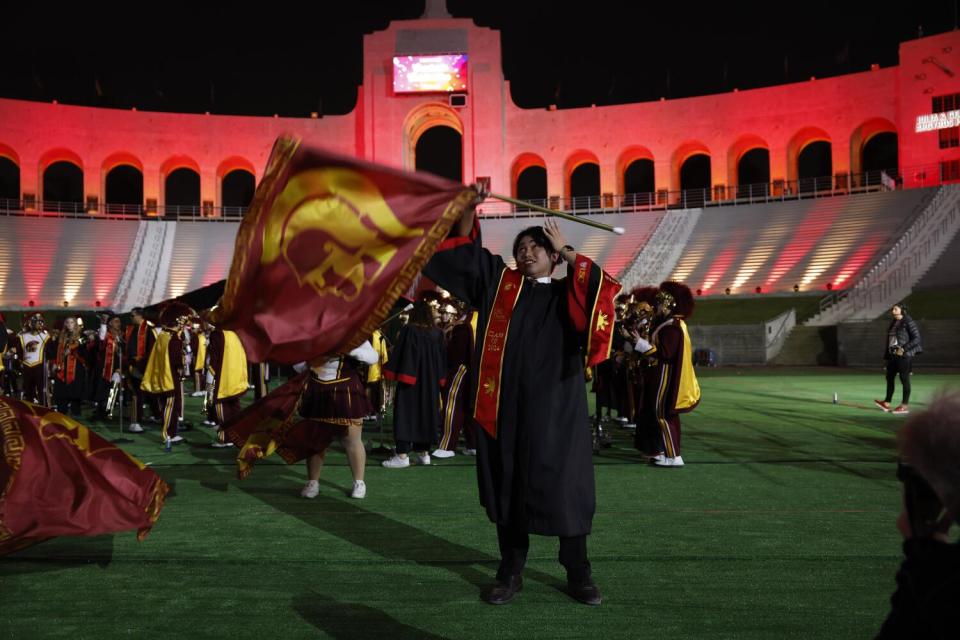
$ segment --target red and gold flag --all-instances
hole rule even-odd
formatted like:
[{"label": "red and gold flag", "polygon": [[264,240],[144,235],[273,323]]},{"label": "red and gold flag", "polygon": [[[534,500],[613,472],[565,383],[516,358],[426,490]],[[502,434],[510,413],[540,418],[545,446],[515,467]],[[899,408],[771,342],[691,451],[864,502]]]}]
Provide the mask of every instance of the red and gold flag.
[{"label": "red and gold flag", "polygon": [[276,142],[250,208],[238,232],[233,260],[219,308],[213,312],[212,321],[238,333],[250,360],[291,364],[329,353],[347,351],[367,339],[388,314],[396,299],[403,293],[467,206],[474,201],[475,191],[460,184],[428,174],[404,172],[306,147],[296,140],[281,138]]},{"label": "red and gold flag", "polygon": [[67,416],[39,406],[0,396],[0,434],[3,456],[0,460],[0,556],[52,537],[66,535],[93,535],[135,529],[141,541],[157,520],[169,487],[156,473],[125,452]]}]

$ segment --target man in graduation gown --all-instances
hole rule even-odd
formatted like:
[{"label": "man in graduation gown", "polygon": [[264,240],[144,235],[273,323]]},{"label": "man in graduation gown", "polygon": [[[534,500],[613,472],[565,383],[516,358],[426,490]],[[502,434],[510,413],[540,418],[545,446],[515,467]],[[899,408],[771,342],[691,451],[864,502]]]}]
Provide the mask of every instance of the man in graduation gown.
[{"label": "man in graduation gown", "polygon": [[441,424],[440,411],[440,390],[445,381],[446,358],[443,332],[436,327],[430,301],[440,298],[435,292],[424,292],[415,303],[409,315],[409,322],[402,328],[390,360],[384,367],[383,374],[388,379],[396,381],[394,412],[394,436],[396,444],[396,454],[382,463],[385,468],[406,468],[410,466],[409,453],[416,450],[420,464],[431,465],[430,449],[437,441]]},{"label": "man in graduation gown", "polygon": [[[496,583],[482,593],[489,604],[506,604],[523,588],[521,575],[529,544],[529,533],[560,538],[560,562],[566,569],[570,593],[576,600],[593,605],[601,604],[601,595],[592,578],[586,543],[595,509],[595,490],[584,369],[608,358],[615,313],[613,301],[621,286],[586,257],[567,245],[555,221],[547,220],[546,229],[534,226],[519,233],[514,243],[515,270],[482,247],[475,210],[468,210],[424,270],[426,276],[477,310],[479,315],[473,373],[473,418],[479,426],[477,471],[480,499],[497,530],[501,559]],[[567,262],[567,279],[551,280],[552,269],[561,261]]]},{"label": "man in graduation gown", "polygon": [[156,339],[152,324],[147,321],[142,308],[133,308],[132,313],[132,324],[126,328],[126,348],[128,371],[127,379],[131,393],[131,407],[129,431],[136,433],[142,432],[143,407],[144,395],[141,388],[144,373]]},{"label": "man in graduation gown", "polygon": [[54,402],[59,413],[77,416],[81,414],[82,401],[85,394],[87,374],[91,352],[88,345],[84,344],[80,328],[75,317],[66,317],[60,332],[53,342],[53,349],[55,356],[53,363],[54,387]]},{"label": "man in graduation gown", "polygon": [[[111,393],[115,386],[122,384],[124,354],[123,350],[124,346],[122,335],[123,328],[121,318],[116,315],[110,315],[108,321],[101,325],[98,330],[97,353],[97,363],[94,373],[96,385],[95,397],[97,404],[95,419],[104,421],[108,419],[108,403]],[[119,389],[115,389],[113,393],[119,393]]]}]

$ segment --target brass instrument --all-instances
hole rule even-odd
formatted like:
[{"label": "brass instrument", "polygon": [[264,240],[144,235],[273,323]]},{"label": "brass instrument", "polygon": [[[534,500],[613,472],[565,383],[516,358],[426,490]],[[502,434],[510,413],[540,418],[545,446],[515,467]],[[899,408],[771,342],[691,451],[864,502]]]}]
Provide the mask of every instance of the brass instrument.
[{"label": "brass instrument", "polygon": [[[644,340],[649,341],[653,326],[653,320],[657,311],[647,302],[634,300],[632,295],[630,300],[626,304],[623,312],[622,329],[627,339],[632,341],[634,333]],[[638,381],[647,362],[640,354],[634,352],[627,358],[628,378],[632,383]]]},{"label": "brass instrument", "polygon": [[121,395],[122,379],[119,379],[113,382],[109,391],[106,406],[107,415],[109,419],[113,419],[114,408],[118,399]]},{"label": "brass instrument", "polygon": [[207,383],[205,389],[205,393],[203,397],[203,411],[205,415],[211,406],[213,406],[214,401],[214,397],[215,383]]},{"label": "brass instrument", "polygon": [[106,406],[106,411],[109,419],[113,419],[114,409],[119,398],[122,398],[122,390],[124,381],[122,371],[122,363],[123,359],[122,354],[124,343],[118,334],[112,332],[108,334],[107,339],[113,339],[115,348],[114,353],[114,358],[118,358],[121,365],[114,369],[113,374],[121,373],[116,380],[111,382],[111,387],[109,391]]}]

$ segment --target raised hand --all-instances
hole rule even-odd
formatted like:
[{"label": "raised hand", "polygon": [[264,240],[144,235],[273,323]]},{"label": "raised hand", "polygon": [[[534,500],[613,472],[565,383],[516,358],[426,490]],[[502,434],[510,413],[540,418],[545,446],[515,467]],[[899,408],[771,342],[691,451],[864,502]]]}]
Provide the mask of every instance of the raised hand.
[{"label": "raised hand", "polygon": [[553,246],[553,251],[558,252],[567,244],[566,240],[562,233],[556,220],[548,218],[544,225],[544,231]]}]

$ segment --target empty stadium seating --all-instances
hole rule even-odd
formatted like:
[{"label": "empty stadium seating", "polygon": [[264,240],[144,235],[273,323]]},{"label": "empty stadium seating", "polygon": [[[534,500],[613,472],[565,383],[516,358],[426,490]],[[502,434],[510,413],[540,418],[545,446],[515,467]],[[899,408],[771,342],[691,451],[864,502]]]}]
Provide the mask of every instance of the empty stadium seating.
[{"label": "empty stadium seating", "polygon": [[701,289],[704,295],[721,294],[729,287],[732,293],[749,293],[760,287],[763,292],[790,291],[798,284],[801,291],[826,291],[828,283],[835,290],[851,284],[893,244],[930,199],[934,189],[915,189],[708,209],[703,212],[672,274],[672,278],[686,282],[694,289]]}]

